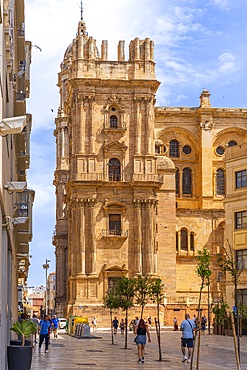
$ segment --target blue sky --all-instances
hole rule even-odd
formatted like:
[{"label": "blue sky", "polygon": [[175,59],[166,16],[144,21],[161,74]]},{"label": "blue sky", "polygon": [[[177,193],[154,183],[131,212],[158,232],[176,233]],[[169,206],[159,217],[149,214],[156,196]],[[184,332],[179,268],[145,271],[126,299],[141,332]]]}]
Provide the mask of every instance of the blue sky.
[{"label": "blue sky", "polygon": [[[126,55],[128,55],[128,43],[136,37],[143,38],[150,37],[155,44],[156,77],[162,83],[157,94],[157,106],[185,106],[198,107],[199,97],[204,88],[211,92],[211,104],[215,107],[247,107],[247,50],[246,46],[247,34],[246,18],[247,12],[247,0],[116,0],[84,0],[84,17],[89,35],[95,37],[99,50],[102,40],[109,40],[109,59],[117,60],[117,45],[119,40],[126,40]],[[45,283],[45,272],[42,267],[46,259],[52,260],[48,272],[55,271],[55,260],[52,236],[55,224],[55,189],[52,185],[55,167],[55,139],[53,135],[54,123],[59,102],[59,93],[57,84],[57,76],[65,50],[75,36],[80,15],[80,0],[26,0],[26,39],[41,48],[42,52],[33,45],[31,72],[31,97],[28,101],[28,112],[33,115],[33,122],[31,140],[31,167],[28,173],[28,185],[36,191],[33,213],[33,241],[30,246],[32,256],[28,284],[37,286]]]}]

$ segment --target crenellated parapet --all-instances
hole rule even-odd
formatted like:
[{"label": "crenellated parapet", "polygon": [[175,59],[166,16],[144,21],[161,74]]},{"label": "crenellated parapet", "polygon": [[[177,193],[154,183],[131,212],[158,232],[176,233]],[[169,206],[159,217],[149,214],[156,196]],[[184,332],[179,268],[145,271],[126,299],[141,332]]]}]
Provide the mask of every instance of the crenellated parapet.
[{"label": "crenellated parapet", "polygon": [[117,46],[117,61],[108,61],[108,40],[103,40],[101,44],[101,50],[97,49],[96,41],[92,36],[88,36],[85,23],[82,19],[78,25],[78,31],[76,37],[66,50],[63,61],[61,65],[61,75],[68,73],[73,75],[74,78],[83,78],[126,79],[130,78],[133,79],[156,79],[155,74],[154,51],[154,42],[148,38],[141,40],[138,37],[130,41],[129,46],[129,55],[127,60],[126,58],[125,45],[125,40],[120,40]]}]

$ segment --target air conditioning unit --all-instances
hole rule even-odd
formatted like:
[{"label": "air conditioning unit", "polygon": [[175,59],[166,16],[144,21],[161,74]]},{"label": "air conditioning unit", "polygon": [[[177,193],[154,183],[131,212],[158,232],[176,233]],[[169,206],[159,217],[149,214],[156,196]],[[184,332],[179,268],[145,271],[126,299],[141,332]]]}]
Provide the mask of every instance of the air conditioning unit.
[{"label": "air conditioning unit", "polygon": [[27,124],[26,117],[27,116],[20,116],[16,117],[4,118],[0,123],[0,135],[5,136],[9,134],[17,134],[21,133],[23,129],[26,125]]}]

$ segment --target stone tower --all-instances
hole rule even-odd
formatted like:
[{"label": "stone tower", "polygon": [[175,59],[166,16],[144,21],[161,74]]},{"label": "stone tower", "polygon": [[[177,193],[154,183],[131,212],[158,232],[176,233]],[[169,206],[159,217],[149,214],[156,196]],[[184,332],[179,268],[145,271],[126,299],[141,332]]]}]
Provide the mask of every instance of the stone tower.
[{"label": "stone tower", "polygon": [[56,305],[58,313],[65,314],[93,315],[101,310],[103,299],[110,285],[123,276],[132,277],[139,273],[146,275],[150,274],[161,277],[165,285],[166,293],[171,297],[176,296],[176,289],[175,166],[167,156],[155,156],[154,119],[155,94],[159,86],[155,76],[154,43],[148,38],[141,40],[137,38],[129,43],[129,56],[127,61],[125,55],[125,41],[120,41],[118,45],[118,61],[108,61],[108,42],[103,40],[100,53],[96,46],[96,40],[88,36],[85,23],[81,18],[76,37],[66,50],[58,78],[58,84],[60,91],[60,103],[55,131],[57,152],[57,160],[54,183],[57,197],[56,230],[53,241],[56,248],[57,278],[57,292]]}]

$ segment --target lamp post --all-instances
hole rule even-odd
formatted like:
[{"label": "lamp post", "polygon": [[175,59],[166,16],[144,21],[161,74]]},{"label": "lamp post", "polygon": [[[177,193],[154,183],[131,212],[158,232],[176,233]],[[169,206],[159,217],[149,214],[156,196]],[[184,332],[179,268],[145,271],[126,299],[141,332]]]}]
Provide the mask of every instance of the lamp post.
[{"label": "lamp post", "polygon": [[50,260],[46,259],[46,263],[42,265],[44,266],[43,267],[45,270],[45,288],[46,286],[45,293],[45,313],[47,316],[48,312],[47,301],[48,301],[47,292],[47,271],[50,266],[48,262],[52,262]]}]

